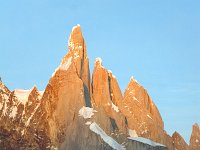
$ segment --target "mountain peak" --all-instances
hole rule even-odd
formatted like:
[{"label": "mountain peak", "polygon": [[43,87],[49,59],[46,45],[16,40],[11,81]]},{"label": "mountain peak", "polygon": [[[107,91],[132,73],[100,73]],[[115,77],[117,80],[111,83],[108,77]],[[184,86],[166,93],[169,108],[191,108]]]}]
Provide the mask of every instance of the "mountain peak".
[{"label": "mountain peak", "polygon": [[[38,91],[35,85],[31,90],[26,90],[16,89],[11,93],[1,81],[0,84],[0,119],[1,123],[0,132],[0,147],[5,146],[5,149],[70,149],[107,149],[116,148],[117,144],[120,150],[126,147],[127,150],[132,149],[155,149],[155,144],[149,144],[149,139],[160,143],[158,149],[166,150],[166,145],[168,149],[174,149],[174,142],[179,150],[179,145],[181,150],[187,150],[180,146],[184,145],[187,149],[187,145],[181,136],[176,131],[173,135],[173,139],[168,135],[164,129],[164,124],[161,115],[146,90],[132,76],[123,97],[116,78],[111,71],[104,68],[101,57],[96,58],[91,84],[90,80],[89,59],[86,53],[86,46],[81,29],[79,24],[72,28],[68,43],[69,50],[62,60],[55,72],[50,79],[44,91]],[[193,149],[200,149],[200,133],[198,124],[193,125],[193,131],[190,142]],[[135,137],[132,133],[137,134],[140,140]],[[89,117],[84,117],[80,111],[84,113]]]},{"label": "mountain peak", "polygon": [[191,150],[195,150],[200,149],[200,132],[199,125],[196,123],[195,123],[192,128],[192,133],[190,139],[190,145],[189,145]]},{"label": "mountain peak", "polygon": [[193,126],[193,128],[195,128],[199,129],[199,127],[198,123],[195,123]]},{"label": "mountain peak", "polygon": [[80,46],[84,46],[84,40],[81,29],[80,25],[79,24],[75,26],[72,28],[72,29],[71,33],[69,37],[68,44],[69,51],[74,50],[77,48],[80,48]]},{"label": "mountain peak", "polygon": [[103,67],[102,63],[102,59],[99,57],[98,56],[95,60],[95,66]]},{"label": "mountain peak", "polygon": [[175,131],[172,136],[172,138],[174,143],[175,149],[180,150],[188,150],[189,146],[188,145],[180,134],[176,131]]},{"label": "mountain peak", "polygon": [[130,82],[137,83],[138,83],[136,79],[132,76],[131,75]]}]

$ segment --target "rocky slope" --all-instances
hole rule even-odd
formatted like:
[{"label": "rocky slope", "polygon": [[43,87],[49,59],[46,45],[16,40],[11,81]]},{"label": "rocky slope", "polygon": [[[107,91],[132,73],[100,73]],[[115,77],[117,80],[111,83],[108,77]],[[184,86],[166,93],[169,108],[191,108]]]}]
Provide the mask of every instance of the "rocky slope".
[{"label": "rocky slope", "polygon": [[[150,149],[158,149],[162,150],[167,149],[188,149],[187,145],[179,134],[175,133],[172,137],[167,134],[164,129],[164,124],[161,116],[157,108],[145,89],[132,77],[123,96],[121,92],[116,78],[112,73],[104,67],[100,58],[96,59],[91,82],[90,78],[89,61],[86,50],[86,46],[79,24],[73,28],[69,38],[68,45],[69,52],[63,58],[60,64],[51,77],[44,91],[38,91],[36,86],[29,90],[19,90],[10,91],[1,81],[0,86],[0,149],[46,149],[75,150],[84,149],[88,150],[99,149],[115,149],[119,150],[132,149],[139,149],[143,150]],[[190,142],[190,149],[198,149],[199,133],[199,128],[195,124]]]}]

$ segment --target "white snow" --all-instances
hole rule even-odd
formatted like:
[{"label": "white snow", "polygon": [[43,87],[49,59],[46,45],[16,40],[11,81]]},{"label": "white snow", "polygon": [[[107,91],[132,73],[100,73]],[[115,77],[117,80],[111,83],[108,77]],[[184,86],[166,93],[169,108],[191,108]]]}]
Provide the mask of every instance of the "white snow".
[{"label": "white snow", "polygon": [[71,63],[72,57],[71,57],[69,58],[65,61],[65,63],[60,65],[59,69],[64,70],[68,70],[68,69],[72,62]]},{"label": "white snow", "polygon": [[103,140],[105,142],[109,145],[114,149],[119,150],[125,150],[124,146],[123,146],[115,141],[114,139],[106,134],[94,121],[90,126],[90,130],[99,135],[100,135],[100,136]]},{"label": "white snow", "polygon": [[31,90],[27,90],[17,89],[13,91],[15,92],[14,93],[17,98],[19,101],[20,102],[23,104],[24,104],[28,101],[28,97],[32,89]]},{"label": "white snow", "polygon": [[[113,78],[116,78],[115,74],[114,76],[111,70],[108,70],[108,74],[109,72]],[[102,60],[101,59],[101,61],[102,61]]]},{"label": "white snow", "polygon": [[52,78],[58,70],[68,70],[68,69],[70,66],[72,62],[71,59],[72,61],[72,57],[69,57],[66,61],[65,59],[65,63],[58,65],[60,66],[56,69],[55,70],[53,74],[52,73]]},{"label": "white snow", "polygon": [[135,82],[138,83],[136,79],[135,80],[133,76],[132,75],[130,80]]},{"label": "white snow", "polygon": [[91,108],[83,106],[79,111],[79,116],[81,116],[85,119],[87,119],[91,118],[94,114],[94,112],[98,112],[95,110],[92,109],[94,108]]},{"label": "white snow", "polygon": [[153,118],[149,115],[146,116],[149,117],[151,119]]},{"label": "white snow", "polygon": [[154,147],[159,146],[166,147],[166,146],[159,143],[157,143],[151,140],[141,137],[128,137],[128,139],[140,142],[146,144],[147,144]]},{"label": "white snow", "polygon": [[108,70],[108,73],[112,74],[112,71],[110,70]]},{"label": "white snow", "polygon": [[10,109],[12,110],[11,113],[10,112],[9,117],[14,118],[16,116],[17,112],[17,107],[15,106]]},{"label": "white snow", "polygon": [[112,103],[112,108],[117,112],[119,112],[119,110],[117,106]]},{"label": "white snow", "polygon": [[[68,45],[71,49],[68,50],[74,50],[75,44],[72,42],[68,41]],[[71,39],[71,34],[70,37],[69,39]]]},{"label": "white snow", "polygon": [[97,62],[99,62],[100,66],[102,66],[102,59],[99,57],[98,56],[95,60],[95,64]]},{"label": "white snow", "polygon": [[138,137],[137,132],[134,130],[130,129],[128,130],[130,137]]},{"label": "white snow", "polygon": [[[75,46],[75,45],[73,41],[71,41],[71,33],[69,39],[68,41],[68,45],[71,49],[68,50],[74,50]],[[71,32],[72,34],[73,32],[76,28],[80,27],[80,25],[78,24],[77,25],[73,27]]]},{"label": "white snow", "polygon": [[7,103],[8,99],[5,100],[7,101],[5,101],[3,110],[2,114],[5,116],[6,115],[7,107]]},{"label": "white snow", "polygon": [[25,126],[28,126],[30,122],[30,121],[37,110],[40,105],[39,103],[35,108],[33,112],[32,114],[31,112],[31,116],[30,116],[25,124]]},{"label": "white snow", "polygon": [[80,27],[80,24],[78,24],[72,28],[72,32],[78,27]]},{"label": "white snow", "polygon": [[44,93],[44,91],[39,91],[39,99],[41,99]]},{"label": "white snow", "polygon": [[74,53],[74,59],[76,59],[80,57],[78,52],[76,50]]},{"label": "white snow", "polygon": [[88,121],[84,124],[89,125],[91,125],[92,122]]}]

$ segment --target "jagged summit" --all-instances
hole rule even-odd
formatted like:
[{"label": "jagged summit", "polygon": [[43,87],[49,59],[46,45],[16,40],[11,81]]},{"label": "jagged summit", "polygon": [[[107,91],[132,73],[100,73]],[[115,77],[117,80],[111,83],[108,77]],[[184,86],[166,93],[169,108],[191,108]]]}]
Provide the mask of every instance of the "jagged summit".
[{"label": "jagged summit", "polygon": [[138,83],[136,79],[132,76],[131,75],[130,82],[134,82]]},{"label": "jagged summit", "polygon": [[82,44],[84,42],[81,29],[80,25],[79,24],[77,25],[72,28],[72,29],[71,33],[69,37],[68,44],[69,50],[74,50],[75,46],[75,44]]},{"label": "jagged summit", "polygon": [[188,145],[180,134],[176,131],[175,131],[172,136],[173,142],[176,150],[189,150],[189,146]]},{"label": "jagged summit", "polygon": [[199,150],[200,148],[200,132],[199,125],[196,123],[195,123],[192,128],[192,134],[190,140],[190,146],[189,144],[190,150]]},{"label": "jagged summit", "polygon": [[86,55],[86,47],[82,33],[80,25],[79,24],[75,26],[74,26],[69,37],[68,44],[69,51],[74,51],[72,50],[79,51],[79,50],[83,51],[83,54],[81,55],[85,55],[82,57],[86,57],[87,53]]},{"label": "jagged summit", "polygon": [[99,57],[98,56],[95,60],[95,65],[93,66],[97,67],[104,68],[102,63],[102,59]]},{"label": "jagged summit", "polygon": [[[146,90],[132,77],[123,96],[115,76],[103,66],[101,58],[96,58],[91,82],[90,79],[89,60],[86,51],[86,45],[81,30],[80,25],[76,25],[73,29],[69,37],[68,45],[69,51],[62,59],[60,64],[51,77],[44,91],[38,91],[35,86],[29,90],[25,90],[17,89],[12,92],[0,81],[0,149],[37,149],[46,150],[53,149],[66,150],[77,149],[75,150],[84,149],[91,150],[95,149],[99,150],[124,149],[148,149],[153,150],[157,149],[162,150],[174,150],[175,146],[179,146],[182,142],[184,145],[184,141],[177,132],[171,138],[165,131],[161,115]],[[199,135],[199,128],[196,123],[193,127],[193,131],[190,142],[190,147],[193,149],[198,148]]]},{"label": "jagged summit", "polygon": [[194,131],[195,129],[199,130],[199,126],[198,123],[194,123],[193,127]]}]

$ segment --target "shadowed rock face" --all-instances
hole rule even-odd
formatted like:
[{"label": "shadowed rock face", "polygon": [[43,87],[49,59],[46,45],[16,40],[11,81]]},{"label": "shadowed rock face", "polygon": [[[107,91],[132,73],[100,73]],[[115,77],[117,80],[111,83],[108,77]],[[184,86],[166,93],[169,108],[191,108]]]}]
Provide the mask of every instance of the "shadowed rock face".
[{"label": "shadowed rock face", "polygon": [[200,148],[200,131],[199,127],[197,123],[196,123],[193,125],[192,132],[190,140],[189,149],[192,150],[199,150]]},{"label": "shadowed rock face", "polygon": [[[84,149],[90,150],[97,149],[107,149],[105,150],[117,149],[121,150],[128,149],[141,149],[163,150],[168,149],[172,150],[176,146],[184,149],[184,141],[178,134],[174,134],[172,139],[165,131],[163,122],[160,113],[145,89],[132,78],[123,96],[119,87],[116,77],[109,71],[104,68],[101,59],[97,58],[95,62],[92,78],[92,84],[90,81],[89,58],[87,57],[86,46],[79,24],[73,28],[69,38],[68,45],[69,52],[63,58],[60,64],[51,77],[44,91],[38,91],[36,86],[29,90],[17,90],[11,91],[0,81],[0,149],[43,149],[79,150]],[[199,147],[195,143],[199,138],[199,127],[193,126],[193,132],[190,143],[190,147],[194,149]],[[136,141],[127,137],[140,136],[168,146],[157,145],[143,141]]]},{"label": "shadowed rock face", "polygon": [[172,136],[175,149],[178,150],[189,150],[189,147],[180,134],[176,132],[174,132]]}]

